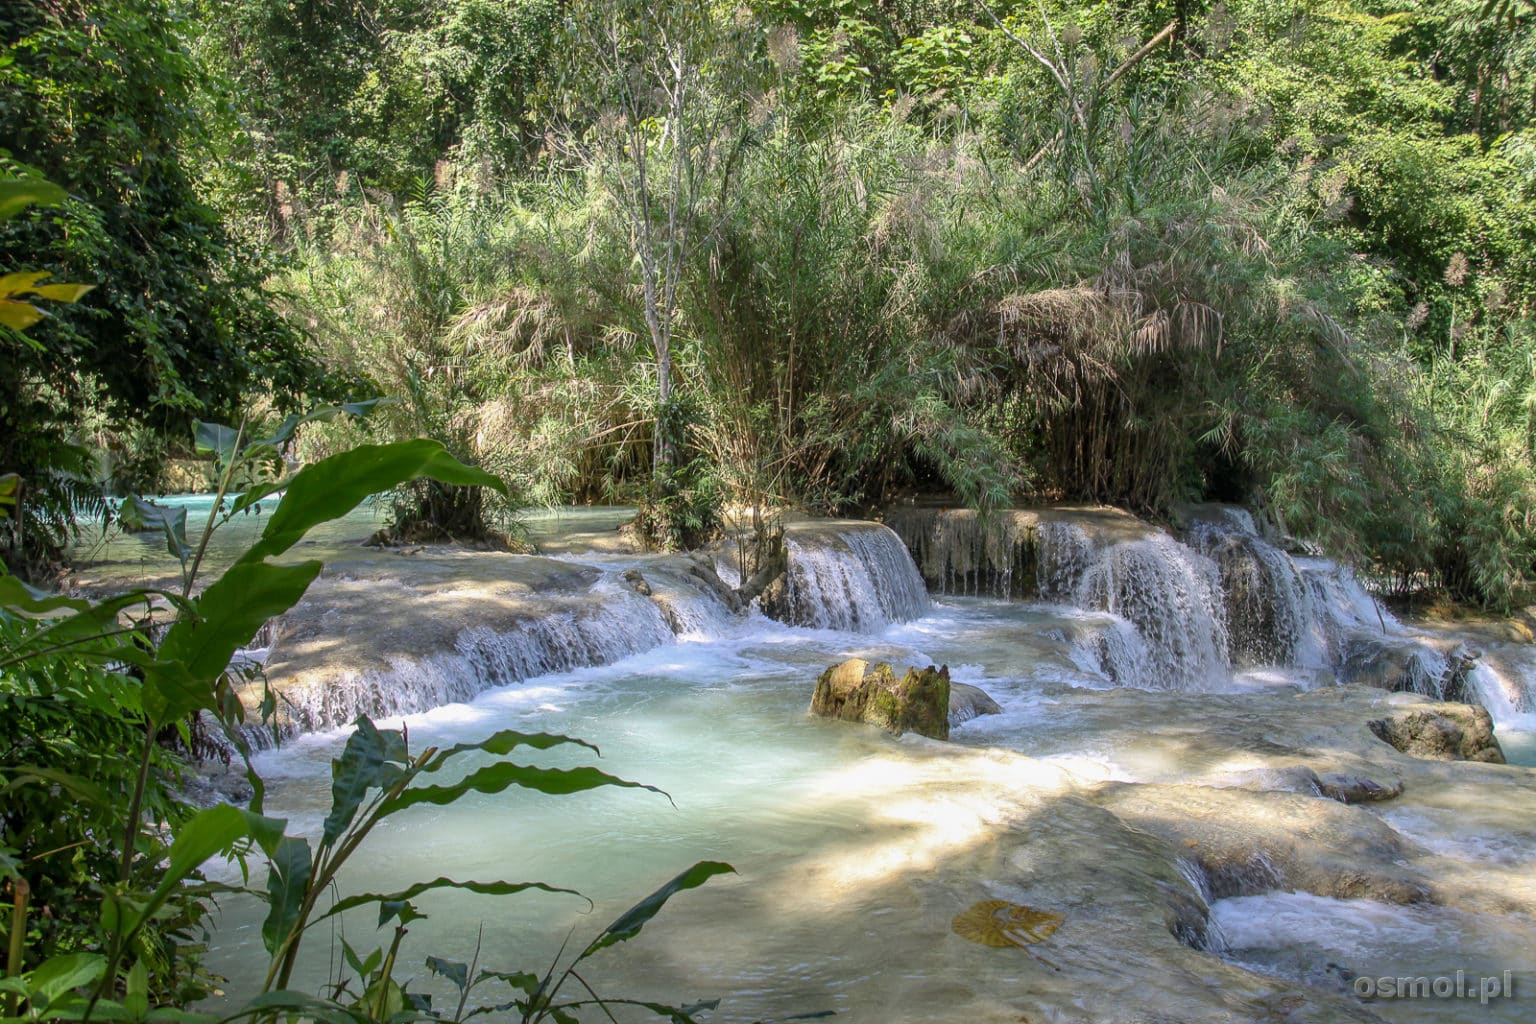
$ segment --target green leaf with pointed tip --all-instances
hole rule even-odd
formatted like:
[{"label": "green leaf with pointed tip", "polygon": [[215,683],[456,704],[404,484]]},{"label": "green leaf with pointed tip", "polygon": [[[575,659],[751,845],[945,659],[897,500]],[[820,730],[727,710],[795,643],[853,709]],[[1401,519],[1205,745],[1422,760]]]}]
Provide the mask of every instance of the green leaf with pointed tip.
[{"label": "green leaf with pointed tip", "polygon": [[41,766],[25,765],[12,765],[5,768],[4,785],[0,787],[0,797],[29,785],[40,785],[57,788],[71,795],[77,802],[104,808],[114,806],[114,801],[100,786],[84,777]]},{"label": "green leaf with pointed tip", "polygon": [[250,643],[260,628],[270,619],[286,612],[299,601],[323,567],[318,560],[289,565],[276,565],[265,562],[237,562],[194,601],[194,614],[181,617],[167,633],[159,649],[160,659],[184,664],[194,678],[211,684],[225,671],[235,652]]},{"label": "green leaf with pointed tip", "polygon": [[665,795],[664,791],[651,786],[622,779],[590,767],[570,769],[545,768],[502,762],[479,769],[457,783],[440,786],[426,786],[409,789],[380,805],[379,816],[383,817],[422,803],[445,805],[453,802],[468,792],[498,793],[514,785],[553,795],[565,795],[606,786],[638,788]]},{"label": "green leaf with pointed tip", "polygon": [[513,730],[502,730],[480,742],[459,744],[439,751],[421,768],[425,772],[434,772],[440,769],[452,758],[460,754],[470,752],[483,752],[502,756],[519,747],[526,746],[544,750],[567,744],[585,747],[600,755],[600,750],[594,745],[578,738],[546,733],[528,734]]},{"label": "green leaf with pointed tip", "polygon": [[254,561],[287,551],[315,526],[347,514],[366,498],[414,479],[431,478],[450,484],[490,487],[504,494],[508,492],[504,482],[492,475],[459,462],[438,442],[422,439],[382,445],[362,445],[305,467],[288,482],[283,499],[268,521],[260,540],[243,555],[241,561]]},{"label": "green leaf with pointed tip", "polygon": [[15,507],[20,486],[20,477],[14,473],[0,474],[0,516],[8,514],[7,510]]},{"label": "green leaf with pointed tip", "polygon": [[[135,605],[149,603],[151,592],[138,590],[89,605],[85,610],[64,617],[52,619],[47,627],[26,635],[24,639],[4,652],[3,661],[24,660],[46,656],[56,650],[67,647],[75,653],[89,653],[79,646],[118,628],[120,614],[126,609]],[[123,653],[115,648],[110,651],[114,659]]]},{"label": "green leaf with pointed tip", "polygon": [[397,730],[378,730],[367,716],[359,716],[355,723],[356,729],[348,740],[340,757],[332,760],[332,806],[323,826],[322,846],[327,847],[335,843],[350,825],[369,790],[389,788],[400,779],[409,756],[403,735]]},{"label": "green leaf with pointed tip", "polygon": [[125,935],[130,936],[156,913],[175,890],[194,874],[203,863],[215,855],[229,851],[241,840],[250,837],[269,837],[283,828],[285,822],[266,818],[229,805],[220,805],[201,811],[177,827],[160,883],[147,901],[129,909],[126,920],[111,920],[110,915],[116,911],[109,899],[103,907],[104,924],[121,926]]},{"label": "green leaf with pointed tip", "polygon": [[430,972],[448,979],[455,985],[457,990],[462,993],[468,987],[468,965],[462,962],[447,960],[429,955],[425,961],[425,965]]},{"label": "green leaf with pointed tip", "polygon": [[736,871],[731,865],[720,862],[703,861],[696,864],[677,876],[622,915],[597,937],[578,958],[578,962],[598,951],[633,937],[658,913],[670,898],[680,892],[698,887],[714,876]]},{"label": "green leaf with pointed tip", "polygon": [[275,954],[299,923],[299,917],[312,874],[312,853],[308,842],[304,839],[285,836],[278,842],[274,854],[269,859],[269,871],[267,887],[270,909],[262,927],[263,943],[269,954]]},{"label": "green leaf with pointed tip", "polygon": [[106,959],[99,954],[86,952],[53,957],[43,962],[27,976],[27,988],[32,1011],[40,1016],[53,1004],[76,989],[95,982],[100,978],[106,967]]},{"label": "green leaf with pointed tip", "polygon": [[195,450],[200,454],[213,454],[226,466],[234,455],[239,433],[236,429],[226,425],[199,420],[195,422],[194,431]]},{"label": "green leaf with pointed tip", "polygon": [[[187,511],[185,506],[167,507],[158,505],[135,496],[129,499],[125,509],[120,509],[119,514],[126,524],[136,529],[147,531],[160,530],[166,538],[168,552],[184,564],[192,552],[186,535],[187,523]],[[132,514],[124,517],[123,513],[130,510]]]},{"label": "green leaf with pointed tip", "polygon": [[0,607],[31,617],[50,615],[63,611],[82,612],[89,610],[89,602],[60,595],[52,595],[28,585],[14,576],[0,574]]},{"label": "green leaf with pointed tip", "polygon": [[541,882],[522,883],[465,881],[461,882],[442,877],[430,881],[417,883],[400,892],[388,894],[359,894],[340,900],[322,915],[321,919],[369,904],[402,904],[428,891],[447,888],[472,892],[482,895],[513,895],[531,890],[541,891],[554,894],[573,895],[584,899],[591,907],[592,901],[576,890],[552,886]]}]

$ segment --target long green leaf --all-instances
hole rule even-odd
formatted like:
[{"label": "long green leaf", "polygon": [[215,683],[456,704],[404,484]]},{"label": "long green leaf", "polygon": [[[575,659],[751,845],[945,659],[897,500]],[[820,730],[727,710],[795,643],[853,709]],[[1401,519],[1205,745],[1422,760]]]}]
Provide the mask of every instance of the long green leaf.
[{"label": "long green leaf", "polygon": [[340,757],[332,760],[332,807],[324,823],[322,845],[327,847],[335,843],[353,820],[369,789],[383,789],[394,785],[401,778],[408,755],[403,735],[395,730],[379,731],[367,716],[359,716],[355,723],[356,729],[346,744]]},{"label": "long green leaf", "polygon": [[299,924],[299,917],[312,875],[312,853],[308,841],[300,838],[285,836],[278,842],[274,855],[270,857],[267,887],[270,907],[262,928],[263,943],[269,954],[275,954]]},{"label": "long green leaf", "polygon": [[61,595],[52,595],[32,587],[12,575],[0,574],[0,608],[34,617],[53,614],[62,611],[84,612],[90,609],[90,602]]},{"label": "long green leaf", "polygon": [[380,805],[379,817],[422,803],[445,805],[453,802],[468,792],[497,793],[515,785],[553,795],[565,795],[606,786],[615,786],[645,789],[665,796],[665,792],[655,787],[625,780],[590,767],[570,769],[543,768],[502,762],[479,769],[455,784],[411,788]]},{"label": "long green leaf", "polygon": [[459,744],[439,751],[421,768],[425,772],[434,772],[440,769],[452,758],[462,753],[481,752],[502,756],[519,747],[525,746],[543,750],[569,744],[585,747],[600,755],[600,750],[593,744],[582,739],[556,734],[539,733],[529,734],[513,730],[502,730],[480,742]]},{"label": "long green leaf", "polygon": [[[286,822],[268,818],[228,805],[219,805],[199,812],[177,828],[160,883],[145,903],[132,909],[128,919],[124,923],[124,935],[131,935],[161,907],[172,893],[197,871],[201,864],[217,854],[231,850],[241,839],[254,838],[267,850],[273,847],[273,836],[280,836]],[[116,905],[108,900],[103,909],[104,916],[116,914]]]},{"label": "long green leaf", "polygon": [[267,523],[260,540],[242,556],[241,562],[255,561],[284,552],[297,543],[313,526],[341,517],[371,496],[414,479],[427,477],[451,484],[489,487],[506,494],[506,484],[493,475],[465,465],[453,458],[439,442],[420,439],[383,445],[362,445],[305,467],[289,481],[283,498]]},{"label": "long green leaf", "polygon": [[196,421],[194,431],[195,449],[200,454],[213,454],[223,465],[228,465],[235,453],[235,447],[239,434],[238,430],[223,424],[201,421]]},{"label": "long green leaf", "polygon": [[50,958],[38,966],[27,978],[28,994],[32,1010],[40,1017],[54,1003],[75,989],[98,981],[106,967],[106,958],[96,953],[84,952]]},{"label": "long green leaf", "polygon": [[323,566],[318,560],[285,566],[259,562],[243,562],[231,567],[195,601],[195,615],[180,618],[167,633],[159,652],[162,660],[181,662],[195,678],[212,682],[225,671],[234,652],[248,644],[266,621],[289,610],[302,596]]},{"label": "long green leaf", "polygon": [[379,903],[402,903],[413,898],[426,891],[447,888],[462,890],[484,895],[512,895],[531,890],[578,896],[591,905],[591,900],[576,890],[552,886],[541,882],[515,883],[504,882],[454,881],[443,876],[430,881],[417,883],[400,892],[388,894],[359,894],[337,901],[320,919],[328,917],[362,906]]},{"label": "long green leaf", "polygon": [[86,642],[118,629],[120,614],[127,608],[140,604],[150,604],[150,593],[141,591],[120,595],[89,606],[76,614],[51,621],[46,628],[27,634],[23,640],[7,650],[0,650],[0,662],[10,662],[43,656],[55,649]]},{"label": "long green leaf", "polygon": [[578,962],[598,951],[633,937],[658,913],[670,898],[680,892],[698,887],[714,876],[736,871],[731,865],[720,862],[702,861],[677,876],[619,917],[592,942],[578,959]]}]

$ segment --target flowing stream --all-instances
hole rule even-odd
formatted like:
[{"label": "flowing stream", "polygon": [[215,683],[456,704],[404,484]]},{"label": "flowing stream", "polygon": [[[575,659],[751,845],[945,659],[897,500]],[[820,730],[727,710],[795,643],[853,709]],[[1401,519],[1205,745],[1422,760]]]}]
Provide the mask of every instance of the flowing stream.
[{"label": "flowing stream", "polygon": [[[604,770],[664,789],[671,798],[620,788],[554,798],[518,790],[414,809],[384,824],[346,869],[342,892],[387,892],[427,878],[542,880],[591,897],[425,895],[404,948],[402,974],[442,1005],[452,990],[422,966],[430,954],[501,971],[544,969],[569,934],[574,948],[640,897],[697,859],[728,860],[738,872],[677,897],[638,939],[599,954],[583,977],[607,995],[679,1002],[721,999],[710,1020],[749,1021],[831,1009],[850,1021],[1527,1021],[1536,989],[1536,769],[1410,757],[1372,736],[1366,720],[1460,696],[1488,707],[1510,760],[1533,764],[1530,650],[1521,644],[1487,652],[1393,619],[1332,562],[1288,556],[1231,512],[1192,527],[1183,541],[1122,516],[1060,514],[985,529],[915,516],[891,524],[807,523],[791,527],[787,623],[733,610],[685,559],[584,551],[561,535],[610,525],[574,517],[546,530],[553,558],[517,562],[556,601],[536,625],[499,589],[502,563],[354,561],[329,569],[312,618],[353,643],[305,663],[309,688],[348,695],[258,757],[270,813],[290,818],[290,831],[315,837],[330,801],[329,771],[358,709],[407,726],[413,749],[473,740],[501,728],[568,733],[599,745]],[[849,656],[948,666],[954,679],[985,688],[1003,711],[955,726],[950,744],[810,718],[805,711],[816,675]],[[992,898],[1062,914],[1056,934],[1026,949],[977,946],[951,930],[954,915]],[[251,994],[264,964],[258,900],[226,898],[209,956],[234,997]],[[389,941],[364,911],[313,933],[296,985],[314,991],[341,968],[340,937],[362,952]],[[1455,977],[1460,971],[1472,994],[1439,998],[1384,998],[1374,979]],[[1323,795],[1338,777],[1402,791],[1390,799],[1349,805]],[[438,615],[454,604],[445,632],[371,636],[392,618]],[[343,622],[333,617],[355,585],[372,603]],[[1515,990],[1481,1002],[1477,985],[1507,972]],[[540,764],[584,764],[588,758],[556,752]],[[388,571],[399,590],[401,605],[376,580]],[[1356,680],[1399,691],[1328,686]]]}]

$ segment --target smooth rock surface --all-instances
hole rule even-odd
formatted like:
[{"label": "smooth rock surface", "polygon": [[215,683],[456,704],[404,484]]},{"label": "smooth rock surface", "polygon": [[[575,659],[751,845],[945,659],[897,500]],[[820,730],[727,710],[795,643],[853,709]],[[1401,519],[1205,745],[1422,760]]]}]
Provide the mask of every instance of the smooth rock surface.
[{"label": "smooth rock surface", "polygon": [[984,715],[993,715],[1002,713],[1002,708],[985,691],[973,685],[951,681],[950,685],[948,717],[951,726],[958,725]]}]

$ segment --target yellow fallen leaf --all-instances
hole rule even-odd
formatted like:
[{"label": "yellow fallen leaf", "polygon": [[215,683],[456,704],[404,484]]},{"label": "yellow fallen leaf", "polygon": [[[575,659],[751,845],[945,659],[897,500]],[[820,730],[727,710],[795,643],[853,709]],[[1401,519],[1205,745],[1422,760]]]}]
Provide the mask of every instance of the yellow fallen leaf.
[{"label": "yellow fallen leaf", "polygon": [[993,947],[1024,946],[1045,941],[1064,921],[1064,915],[1055,912],[1033,908],[1001,900],[980,901],[953,918],[952,930],[966,940]]}]

